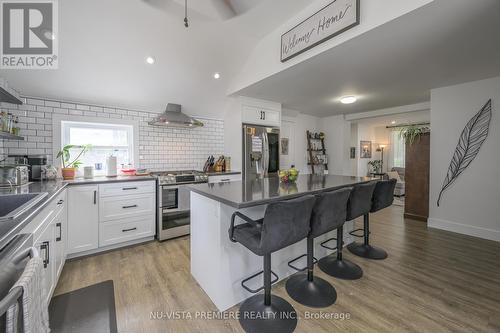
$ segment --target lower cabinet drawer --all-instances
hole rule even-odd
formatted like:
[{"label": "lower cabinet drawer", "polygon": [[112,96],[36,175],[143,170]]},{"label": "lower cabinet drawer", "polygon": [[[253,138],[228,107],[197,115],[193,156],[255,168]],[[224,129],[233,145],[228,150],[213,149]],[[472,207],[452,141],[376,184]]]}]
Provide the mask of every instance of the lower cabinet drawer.
[{"label": "lower cabinet drawer", "polygon": [[155,232],[155,215],[151,215],[146,217],[122,219],[118,221],[111,221],[99,224],[99,247],[101,247],[151,236],[153,236]]},{"label": "lower cabinet drawer", "polygon": [[154,214],[156,202],[154,194],[141,194],[139,195],[125,196],[107,197],[101,198],[99,204],[99,218],[100,222],[115,220],[132,217],[139,217]]}]

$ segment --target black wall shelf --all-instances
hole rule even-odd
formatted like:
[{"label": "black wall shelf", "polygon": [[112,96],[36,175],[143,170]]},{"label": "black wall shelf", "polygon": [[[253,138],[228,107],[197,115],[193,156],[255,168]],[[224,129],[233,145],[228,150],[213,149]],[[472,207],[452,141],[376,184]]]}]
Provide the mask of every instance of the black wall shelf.
[{"label": "black wall shelf", "polygon": [[21,104],[23,104],[21,100],[2,87],[0,85],[0,102],[2,102],[20,105]]}]

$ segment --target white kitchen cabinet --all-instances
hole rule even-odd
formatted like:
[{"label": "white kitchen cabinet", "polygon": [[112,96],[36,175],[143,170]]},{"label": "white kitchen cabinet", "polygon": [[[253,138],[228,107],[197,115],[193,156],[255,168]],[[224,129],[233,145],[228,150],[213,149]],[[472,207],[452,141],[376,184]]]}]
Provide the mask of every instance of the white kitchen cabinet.
[{"label": "white kitchen cabinet", "polygon": [[239,181],[242,179],[242,175],[240,174],[230,174],[226,175],[208,176],[208,183],[222,183],[226,182]]},{"label": "white kitchen cabinet", "polygon": [[140,217],[133,217],[111,221],[99,224],[99,246],[103,247],[146,237],[155,235],[155,224],[151,222],[155,219],[154,212],[151,214]]},{"label": "white kitchen cabinet", "polygon": [[43,280],[44,284],[43,286],[44,298],[47,304],[49,303],[52,293],[55,288],[56,282],[54,263],[54,224],[52,223],[42,225],[45,227],[41,232],[38,238],[34,242],[34,246],[39,250],[39,254],[43,261]]},{"label": "white kitchen cabinet", "polygon": [[154,180],[149,181],[127,182],[104,184],[99,185],[99,197],[102,198],[111,196],[115,196],[132,195],[150,193],[154,194],[156,191],[156,184]]},{"label": "white kitchen cabinet", "polygon": [[77,186],[71,186],[68,190],[67,196],[68,200],[68,205],[67,244],[66,249],[68,254],[97,249],[99,240],[98,235],[99,230],[98,189],[98,185],[79,185]]},{"label": "white kitchen cabinet", "polygon": [[265,107],[258,106],[252,105],[242,105],[242,122],[245,123],[259,125],[267,126],[280,127],[281,123],[281,110],[272,109]]},{"label": "white kitchen cabinet", "polygon": [[61,208],[52,222],[54,230],[54,252],[53,250],[54,258],[54,274],[56,281],[61,273],[63,268],[66,257],[67,228],[67,212],[66,197],[64,194],[64,198],[60,198],[57,203]]},{"label": "white kitchen cabinet", "polygon": [[114,220],[131,217],[137,217],[153,215],[155,214],[155,195],[152,193],[146,194],[119,196],[106,197],[102,197],[99,202],[99,221],[102,222]]}]

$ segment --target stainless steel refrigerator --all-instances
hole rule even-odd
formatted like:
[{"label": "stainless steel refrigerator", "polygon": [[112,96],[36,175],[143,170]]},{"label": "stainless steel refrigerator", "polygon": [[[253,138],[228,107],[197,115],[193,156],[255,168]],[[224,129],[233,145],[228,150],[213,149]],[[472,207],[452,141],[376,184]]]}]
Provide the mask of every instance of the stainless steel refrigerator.
[{"label": "stainless steel refrigerator", "polygon": [[243,126],[243,175],[244,179],[260,178],[269,176],[275,174],[279,171],[279,157],[280,153],[279,149],[280,141],[280,128],[258,126],[245,124]]}]

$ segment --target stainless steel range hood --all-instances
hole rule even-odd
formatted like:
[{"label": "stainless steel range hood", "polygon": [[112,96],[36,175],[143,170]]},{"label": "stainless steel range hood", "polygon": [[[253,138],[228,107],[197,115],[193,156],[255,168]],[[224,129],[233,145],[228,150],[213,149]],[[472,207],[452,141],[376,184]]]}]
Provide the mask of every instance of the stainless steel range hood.
[{"label": "stainless steel range hood", "polygon": [[202,122],[189,116],[181,112],[182,107],[178,104],[168,103],[165,112],[160,115],[156,117],[151,121],[147,124],[154,126],[177,127],[182,127],[189,128],[205,126]]}]

